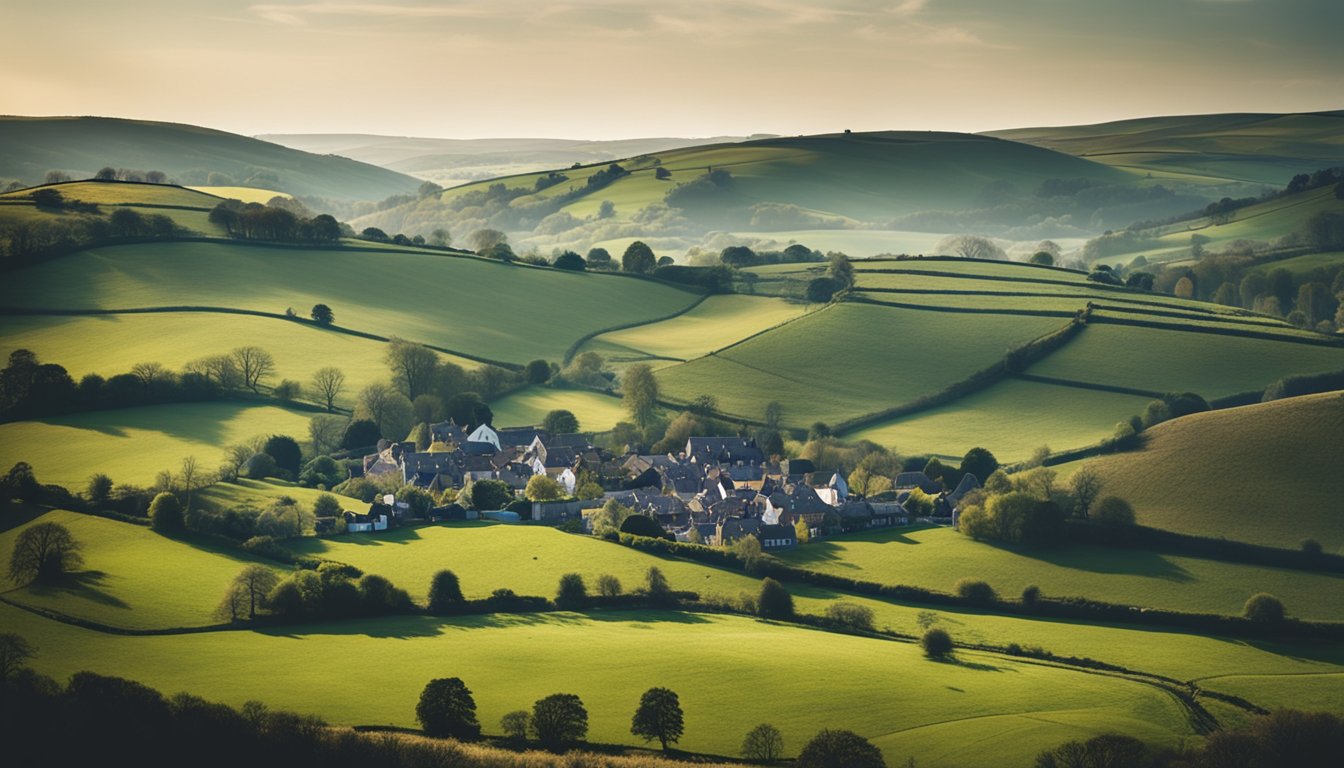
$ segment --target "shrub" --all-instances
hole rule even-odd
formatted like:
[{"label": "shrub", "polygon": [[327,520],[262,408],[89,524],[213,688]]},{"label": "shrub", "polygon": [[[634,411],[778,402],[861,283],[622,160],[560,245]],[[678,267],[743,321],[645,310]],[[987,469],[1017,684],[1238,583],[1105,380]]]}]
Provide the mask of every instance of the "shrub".
[{"label": "shrub", "polygon": [[926,630],[920,640],[920,644],[926,656],[937,659],[947,657],[952,653],[954,645],[950,635],[943,629],[935,627]]},{"label": "shrub", "polygon": [[1098,521],[1106,525],[1115,526],[1133,526],[1136,521],[1134,510],[1128,502],[1118,497],[1109,496],[1099,501],[1096,507],[1095,516]]},{"label": "shrub", "polygon": [[1153,764],[1148,748],[1140,741],[1130,736],[1119,734],[1100,734],[1082,742],[1071,741],[1038,755],[1035,765],[1039,768],[1071,768],[1075,766],[1105,766],[1109,768],[1145,768]]},{"label": "shrub", "polygon": [[371,615],[379,615],[408,612],[414,605],[407,592],[396,587],[387,578],[374,574],[366,574],[361,577],[358,583],[360,598],[364,611]]},{"label": "shrub", "polygon": [[632,514],[621,523],[619,530],[622,533],[653,538],[662,538],[666,535],[661,525],[651,517],[641,514]]},{"label": "shrub", "polygon": [[424,689],[416,708],[416,716],[427,735],[439,737],[449,737],[465,740],[476,739],[480,734],[480,727],[476,717],[476,705],[470,691],[461,679],[454,677],[431,680]]},{"label": "shrub", "polygon": [[955,592],[958,596],[975,605],[990,605],[998,598],[995,591],[986,581],[964,578],[957,581],[954,587]]},{"label": "shrub", "polygon": [[1265,623],[1279,623],[1285,618],[1285,610],[1282,602],[1277,598],[1267,593],[1258,593],[1247,600],[1244,606],[1243,613],[1246,618],[1256,622]]},{"label": "shrub", "polygon": [[432,578],[428,600],[428,608],[431,613],[441,614],[450,612],[459,607],[464,601],[458,578],[451,570],[444,569],[437,572]]},{"label": "shrub", "polygon": [[1313,558],[1322,554],[1323,548],[1319,541],[1311,538],[1306,538],[1300,544],[1301,551],[1309,557]]},{"label": "shrub", "polygon": [[792,596],[782,584],[774,579],[768,577],[763,580],[757,602],[759,615],[766,618],[779,619],[786,619],[792,617],[794,613]]},{"label": "shrub", "polygon": [[826,729],[819,732],[804,747],[793,765],[798,768],[885,768],[885,763],[880,750],[866,739],[851,731]]},{"label": "shrub", "polygon": [[826,611],[827,618],[838,625],[866,631],[874,631],[874,611],[866,606],[840,602],[831,604]]},{"label": "shrub", "polygon": [[560,579],[555,604],[565,610],[577,610],[586,606],[588,599],[586,586],[581,575],[577,573],[564,574]]},{"label": "shrub", "polygon": [[597,583],[598,593],[604,597],[615,597],[621,595],[623,590],[620,581],[616,576],[609,574],[604,574],[598,577]]},{"label": "shrub", "polygon": [[517,710],[505,714],[501,719],[500,723],[501,729],[508,739],[518,742],[525,741],[529,729],[530,719],[529,713],[524,710]]},{"label": "shrub", "polygon": [[293,438],[286,435],[273,435],[266,440],[262,451],[273,458],[276,466],[288,472],[291,478],[299,476],[302,457],[302,453],[298,444]]},{"label": "shrub", "polygon": [[243,467],[243,475],[250,479],[263,479],[278,475],[278,467],[273,457],[266,453],[262,452],[253,455],[246,461]]},{"label": "shrub", "polygon": [[180,502],[174,494],[167,492],[162,492],[155,496],[150,505],[149,514],[151,521],[151,528],[158,533],[169,535],[179,534],[185,532],[185,522],[183,510]]},{"label": "shrub", "polygon": [[1039,587],[1031,585],[1024,588],[1021,598],[1022,603],[1027,606],[1034,606],[1039,599],[1041,593]]}]

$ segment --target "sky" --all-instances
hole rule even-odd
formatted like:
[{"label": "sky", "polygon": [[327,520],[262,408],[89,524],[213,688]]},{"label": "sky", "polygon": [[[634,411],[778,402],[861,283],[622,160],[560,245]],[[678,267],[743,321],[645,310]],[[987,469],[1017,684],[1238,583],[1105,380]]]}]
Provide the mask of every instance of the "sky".
[{"label": "sky", "polygon": [[560,3],[502,0],[0,0],[0,114],[98,115],[190,123],[240,133],[367,133],[454,138],[509,137],[612,138],[814,133],[897,129],[975,131],[1027,126],[1081,124],[1152,115],[1221,112],[1289,112],[1344,108],[1344,0],[678,0],[575,0]]}]

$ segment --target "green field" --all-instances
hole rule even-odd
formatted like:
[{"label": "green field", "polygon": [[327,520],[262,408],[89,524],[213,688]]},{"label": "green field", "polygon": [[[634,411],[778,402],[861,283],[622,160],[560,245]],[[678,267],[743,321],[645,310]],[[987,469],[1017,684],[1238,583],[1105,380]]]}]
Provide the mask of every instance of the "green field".
[{"label": "green field", "polygon": [[782,553],[781,558],[793,564],[863,580],[947,590],[961,577],[984,578],[1002,595],[1015,598],[1027,584],[1038,585],[1044,595],[1060,597],[1084,596],[1109,602],[1184,611],[1240,615],[1246,599],[1261,590],[1282,598],[1292,615],[1311,620],[1344,621],[1344,603],[1337,599],[1344,587],[1344,576],[1243,565],[1129,549],[1072,546],[1049,549],[1016,549],[978,542],[950,528],[927,528],[913,531],[885,530],[836,537]]},{"label": "green field", "polygon": [[1150,398],[1010,379],[945,405],[846,434],[845,440],[870,440],[908,454],[932,454],[959,460],[971,447],[986,447],[1003,463],[1027,460],[1035,449],[1045,444],[1057,451],[1094,444],[1112,435],[1116,422],[1142,411]]},{"label": "green field", "polygon": [[[629,278],[528,268],[470,258],[391,251],[384,253],[302,250],[217,243],[159,243],[94,249],[25,269],[0,288],[0,305],[66,309],[162,306],[222,306],[282,313],[289,307],[304,315],[316,302],[331,305],[338,325],[386,336],[398,336],[481,357],[521,364],[535,358],[561,359],[567,348],[582,335],[602,328],[665,317],[692,304],[697,295],[661,284]],[[82,275],[78,282],[67,279],[72,272]]]},{"label": "green field", "polygon": [[[893,764],[913,755],[921,765],[998,766],[1005,758],[1024,763],[1044,746],[1106,730],[1122,730],[1158,743],[1172,744],[1191,734],[1180,705],[1166,693],[1142,684],[964,651],[959,665],[925,661],[916,646],[824,633],[733,617],[645,612],[500,616],[451,620],[407,618],[262,631],[133,638],[106,636],[32,617],[0,605],[6,625],[19,627],[41,651],[35,667],[60,678],[81,669],[130,677],[167,691],[184,690],[237,706],[249,699],[264,699],[270,706],[318,714],[335,723],[414,725],[414,703],[427,679],[459,675],[472,689],[485,730],[497,733],[500,716],[557,690],[579,694],[588,709],[591,741],[632,743],[628,720],[641,690],[658,684],[677,690],[687,715],[682,749],[733,755],[746,731],[766,719],[786,733],[790,754],[822,727],[846,727],[873,738]],[[940,726],[955,718],[959,738],[947,740]],[[989,755],[977,744],[993,737],[999,747]],[[873,685],[877,679],[900,681],[898,686]]]},{"label": "green field", "polygon": [[[345,388],[336,404],[350,409],[359,391],[371,383],[389,381],[391,374],[383,359],[386,343],[279,319],[254,316],[196,312],[158,313],[85,316],[17,316],[6,318],[4,330],[0,334],[0,356],[22,347],[35,352],[42,361],[63,365],[75,380],[90,372],[105,376],[127,372],[136,362],[159,362],[171,370],[181,371],[186,363],[245,344],[258,345],[272,354],[277,366],[269,385],[288,378],[306,386],[317,369],[334,364],[346,375]],[[480,366],[474,361],[442,354],[440,358],[470,370]],[[308,391],[304,396],[311,399],[316,394]]]},{"label": "green field", "polygon": [[[328,492],[275,479],[259,480],[240,478],[233,482],[219,482],[204,488],[196,494],[197,503],[209,505],[218,508],[245,506],[262,509],[275,499],[284,496],[293,498],[306,507],[310,508],[318,496]],[[368,509],[368,504],[357,499],[339,494],[332,494],[342,503],[343,509],[362,512]]]},{"label": "green field", "polygon": [[[171,185],[119,182],[81,181],[49,185],[61,193],[66,200],[94,203],[100,206],[98,214],[105,217],[115,208],[128,208],[144,216],[157,215],[166,216],[193,235],[224,236],[224,229],[208,221],[209,210],[221,200],[211,194]],[[0,224],[15,222],[57,221],[89,216],[89,214],[37,209],[27,198],[33,190],[23,189],[0,195]]]},{"label": "green field", "polygon": [[1329,252],[1327,253],[1314,253],[1266,263],[1257,267],[1258,271],[1267,272],[1282,268],[1296,274],[1305,274],[1319,268],[1329,268],[1344,262],[1344,252]]},{"label": "green field", "polygon": [[655,357],[685,360],[701,356],[801,316],[810,308],[806,305],[772,298],[737,295],[711,296],[691,310],[672,319],[603,334],[594,338],[590,344],[597,348],[614,349],[619,348],[644,357]]},{"label": "green field", "polygon": [[222,462],[227,444],[261,435],[288,434],[303,442],[307,437],[310,414],[268,405],[248,405],[236,403],[190,403],[90,412],[31,421],[0,424],[0,464],[7,468],[20,461],[28,462],[41,482],[62,485],[72,490],[83,490],[91,474],[106,473],[117,483],[149,485],[162,470],[177,471],[183,457],[196,456],[203,471],[214,471]]},{"label": "green field", "polygon": [[585,390],[554,389],[541,387],[530,387],[510,394],[489,403],[494,416],[494,424],[502,426],[539,426],[550,411],[559,409],[568,410],[578,418],[580,429],[586,432],[597,432],[610,430],[618,421],[629,421],[630,416],[619,398]]},{"label": "green field", "polygon": [[[783,404],[785,424],[804,427],[818,420],[833,423],[890,407],[934,393],[1001,358],[1011,345],[1022,343],[1063,326],[1060,318],[1012,317],[1010,322],[986,323],[983,316],[911,310],[847,303],[832,306],[715,354],[656,372],[665,396],[687,402],[704,393],[715,396],[723,412],[760,420],[766,404],[774,399]],[[956,348],[954,356],[942,351]]]},{"label": "green field", "polygon": [[[228,584],[246,565],[257,561],[201,541],[191,546],[168,540],[146,527],[65,511],[53,511],[34,522],[55,522],[65,526],[81,545],[86,567],[65,585],[17,588],[1,576],[5,599],[74,616],[112,626],[135,629],[205,626],[218,623],[212,615]],[[8,553],[19,533],[33,523],[0,533],[0,551]]]},{"label": "green field", "polygon": [[1078,338],[1031,367],[1030,374],[1074,381],[1160,392],[1193,391],[1209,399],[1260,389],[1285,376],[1297,373],[1314,373],[1344,368],[1344,348],[1306,345],[1269,340],[1151,328],[1091,324]]},{"label": "green field", "polygon": [[1332,392],[1189,416],[1150,429],[1143,450],[1097,458],[1088,463],[1104,477],[1108,491],[1131,501],[1141,523],[1186,533],[1292,548],[1308,537],[1317,539],[1328,551],[1344,553],[1344,475],[1339,468],[1344,465],[1344,393]]}]

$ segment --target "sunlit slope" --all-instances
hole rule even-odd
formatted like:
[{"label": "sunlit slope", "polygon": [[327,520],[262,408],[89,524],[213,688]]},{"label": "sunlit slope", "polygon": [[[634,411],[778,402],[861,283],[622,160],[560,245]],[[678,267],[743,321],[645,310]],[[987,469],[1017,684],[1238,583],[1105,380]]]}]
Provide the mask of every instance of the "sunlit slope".
[{"label": "sunlit slope", "polygon": [[31,183],[41,182],[47,170],[61,169],[76,177],[91,177],[103,166],[144,170],[161,170],[180,183],[205,184],[211,171],[226,174],[240,184],[251,179],[264,179],[266,186],[296,195],[376,201],[394,194],[415,192],[420,182],[410,176],[334,155],[315,155],[251,138],[190,125],[96,117],[4,117],[0,119],[0,177],[15,177]]},{"label": "sunlit slope", "polygon": [[30,197],[34,189],[26,189],[0,194],[0,226],[10,223],[31,223],[41,221],[61,222],[80,218],[107,217],[118,208],[127,208],[143,216],[156,215],[167,216],[181,229],[193,235],[222,236],[226,234],[223,228],[208,221],[209,211],[223,199],[205,192],[172,185],[109,181],[78,181],[43,186],[58,191],[66,202],[90,203],[98,206],[98,213],[79,211],[42,209],[35,206]]},{"label": "sunlit slope", "polygon": [[[662,201],[668,190],[681,183],[692,181],[711,170],[726,170],[732,175],[731,202],[744,206],[765,202],[790,203],[806,209],[861,220],[887,220],[903,212],[972,206],[987,183],[1005,179],[1028,189],[1046,178],[1084,178],[1112,182],[1129,176],[1101,165],[1028,145],[967,134],[927,132],[882,132],[793,137],[671,150],[620,161],[632,174],[579,197],[564,208],[579,217],[596,213],[601,200],[612,200],[619,216],[629,217],[644,206]],[[605,165],[562,170],[571,180],[543,190],[542,196],[564,195],[572,187],[583,190],[587,177]],[[532,189],[539,174],[529,174],[455,188],[445,193],[445,200],[492,183]],[[671,174],[667,179],[656,179],[654,159]]]},{"label": "sunlit slope", "polygon": [[1187,533],[1292,548],[1312,537],[1330,551],[1344,553],[1344,438],[1344,393],[1336,392],[1281,400],[1257,405],[1184,417],[1147,430],[1144,449],[1099,458],[1087,463],[1105,479],[1105,492],[1125,497],[1134,505],[1140,523]]},{"label": "sunlit slope", "polygon": [[699,298],[696,294],[654,282],[614,276],[536,269],[471,258],[393,250],[381,254],[360,251],[292,249],[216,243],[158,243],[94,249],[25,269],[0,287],[0,306],[71,309],[122,309],[158,306],[209,306],[283,313],[290,307],[303,316],[318,302],[332,307],[338,325],[384,336],[398,336],[486,359],[522,364],[539,357],[559,361],[570,346],[586,334],[613,327],[655,320],[680,312]]},{"label": "sunlit slope", "polygon": [[1281,187],[1294,175],[1344,163],[1344,112],[1326,112],[1301,114],[1219,114],[1145,118],[1084,126],[1028,128],[987,132],[992,135],[1056,150],[1121,168],[1194,180],[1255,182]]}]

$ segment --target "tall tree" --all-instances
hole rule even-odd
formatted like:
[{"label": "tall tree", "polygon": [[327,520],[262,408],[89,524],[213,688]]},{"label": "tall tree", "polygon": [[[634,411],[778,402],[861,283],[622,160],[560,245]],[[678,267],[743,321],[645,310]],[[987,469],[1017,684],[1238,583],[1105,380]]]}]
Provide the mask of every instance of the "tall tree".
[{"label": "tall tree", "polygon": [[622,257],[622,271],[638,274],[647,274],[653,272],[657,264],[656,256],[650,247],[642,241],[634,241],[627,248]]},{"label": "tall tree", "polygon": [[275,362],[270,353],[257,346],[245,346],[233,349],[232,356],[242,381],[242,385],[250,389],[255,393],[259,393],[259,389],[263,382],[275,372]]},{"label": "tall tree", "polygon": [[16,538],[11,555],[8,573],[10,580],[18,584],[33,582],[45,583],[58,580],[68,572],[82,564],[83,559],[79,552],[82,547],[74,538],[66,527],[58,523],[46,522],[32,525],[22,531]]},{"label": "tall tree", "polygon": [[408,399],[413,400],[420,395],[431,391],[438,362],[437,354],[421,345],[398,338],[392,338],[383,359],[391,369],[397,386]]},{"label": "tall tree", "polygon": [[660,742],[662,750],[666,752],[670,743],[679,741],[684,732],[684,718],[677,694],[669,689],[655,686],[642,695],[637,709],[632,718],[631,733],[648,741],[656,739]]},{"label": "tall tree", "polygon": [[416,709],[416,715],[424,730],[430,736],[456,738],[462,740],[470,740],[480,737],[480,727],[476,714],[476,705],[471,692],[459,677],[432,679],[423,691]]},{"label": "tall tree", "polygon": [[327,366],[314,371],[311,388],[320,398],[328,412],[334,411],[335,400],[339,397],[345,386],[345,375],[340,369],[333,366]]},{"label": "tall tree", "polygon": [[530,723],[530,727],[535,738],[548,748],[556,749],[572,743],[579,742],[586,738],[588,727],[588,714],[579,697],[573,694],[556,693],[535,702]]},{"label": "tall tree", "polygon": [[651,367],[646,364],[636,364],[627,369],[622,380],[622,389],[625,407],[636,424],[643,428],[647,428],[655,418],[659,393],[659,388]]}]

